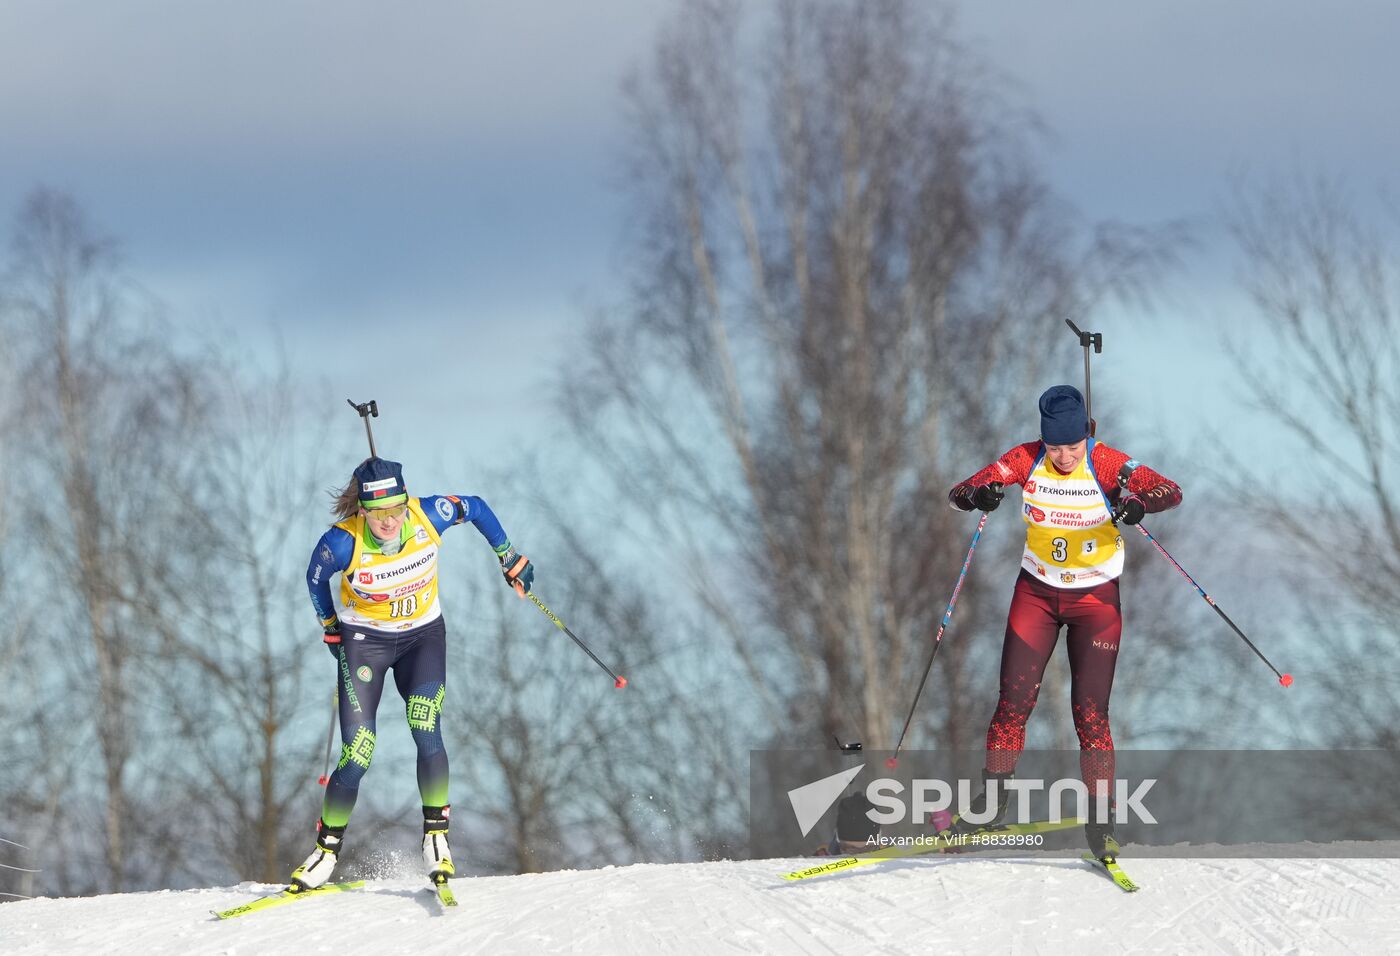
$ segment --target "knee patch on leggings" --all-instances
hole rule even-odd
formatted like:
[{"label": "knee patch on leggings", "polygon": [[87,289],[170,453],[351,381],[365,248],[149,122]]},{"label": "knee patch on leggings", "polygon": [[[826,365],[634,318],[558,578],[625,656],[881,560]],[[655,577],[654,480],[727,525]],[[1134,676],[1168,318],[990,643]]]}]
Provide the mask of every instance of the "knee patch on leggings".
[{"label": "knee patch on leggings", "polygon": [[349,743],[342,743],[341,756],[337,766],[341,782],[350,787],[357,787],[360,779],[370,766],[375,746],[375,732],[368,727],[360,726]]},{"label": "knee patch on leggings", "polygon": [[420,686],[408,698],[406,708],[407,720],[413,737],[420,751],[432,752],[442,749],[443,745],[439,719],[445,697],[445,685],[441,683]]}]

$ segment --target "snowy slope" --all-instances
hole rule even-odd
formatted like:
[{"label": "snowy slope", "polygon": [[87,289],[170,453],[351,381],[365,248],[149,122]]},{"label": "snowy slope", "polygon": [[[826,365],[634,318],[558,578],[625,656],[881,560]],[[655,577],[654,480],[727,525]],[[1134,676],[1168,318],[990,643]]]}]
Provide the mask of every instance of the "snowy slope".
[{"label": "snowy slope", "polygon": [[413,878],[372,881],[363,891],[309,899],[230,921],[213,922],[209,910],[231,907],[273,887],[248,884],[229,888],[26,901],[0,905],[0,954],[213,954],[344,953],[481,954],[830,953],[1063,952],[1362,953],[1400,952],[1400,860],[1124,859],[1143,891],[1126,895],[1087,865],[1068,858],[978,859],[964,857],[895,861],[798,883],[785,883],[779,874],[812,862],[792,860],[650,865],[454,881],[459,909],[442,912],[429,891]]}]

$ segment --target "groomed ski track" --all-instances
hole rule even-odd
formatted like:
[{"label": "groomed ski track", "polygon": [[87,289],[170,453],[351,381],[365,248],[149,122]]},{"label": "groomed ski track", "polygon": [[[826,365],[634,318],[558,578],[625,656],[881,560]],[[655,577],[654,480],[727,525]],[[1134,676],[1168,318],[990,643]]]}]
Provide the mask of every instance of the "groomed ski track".
[{"label": "groomed ski track", "polygon": [[485,954],[775,954],[1004,952],[1011,953],[1400,953],[1400,859],[1123,859],[1124,867],[1144,889],[1130,896],[1078,858],[973,859],[962,857],[895,861],[798,883],[785,883],[780,874],[811,862],[800,859],[634,866],[452,881],[461,905],[451,912],[439,907],[426,883],[410,878],[372,880],[360,891],[315,898],[234,920],[214,922],[209,911],[231,907],[276,887],[256,884],[210,889],[23,901],[0,905],[0,952],[7,954],[289,954],[342,953]]}]

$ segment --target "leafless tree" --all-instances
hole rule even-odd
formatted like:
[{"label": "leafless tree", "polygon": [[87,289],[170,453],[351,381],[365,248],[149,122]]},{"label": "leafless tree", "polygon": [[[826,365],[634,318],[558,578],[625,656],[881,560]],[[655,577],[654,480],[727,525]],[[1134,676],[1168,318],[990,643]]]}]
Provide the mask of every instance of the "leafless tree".
[{"label": "leafless tree", "polygon": [[622,692],[545,617],[531,605],[518,605],[503,587],[487,602],[473,595],[474,620],[453,626],[464,649],[466,689],[453,692],[455,723],[467,732],[453,750],[469,798],[458,809],[457,820],[470,841],[472,864],[497,872],[524,872],[558,867],[699,858],[713,848],[719,835],[742,827],[741,802],[729,789],[738,785],[747,762],[745,752],[691,746],[697,739],[719,745],[724,739],[723,718],[710,707],[698,708],[679,691],[685,684],[672,669],[684,662],[666,653],[663,630],[644,601],[610,580],[580,541],[578,529],[556,512],[552,526],[553,549],[545,548],[549,599],[603,659],[630,679]]},{"label": "leafless tree", "polygon": [[[574,364],[564,409],[634,515],[628,525],[681,571],[708,617],[703,647],[732,655],[737,678],[726,682],[726,703],[758,732],[748,742],[820,747],[835,734],[892,742],[916,684],[972,527],[946,506],[946,489],[1020,437],[1050,368],[1074,367],[1062,317],[1083,315],[1108,294],[1138,292],[1171,245],[1164,233],[1080,225],[1037,174],[1030,159],[1038,124],[1010,100],[989,68],[957,43],[949,17],[928,18],[920,5],[895,0],[780,3],[763,30],[743,17],[738,3],[697,0],[685,3],[628,89],[634,137],[625,184],[637,210],[632,239],[634,294],[624,313],[603,316],[590,331],[588,361]],[[976,748],[990,713],[973,687],[992,687],[990,668],[1000,644],[947,642],[916,727],[949,748]],[[1005,594],[972,583],[959,600],[961,620],[1002,619]]]},{"label": "leafless tree", "polygon": [[483,641],[482,627],[469,625],[467,681],[471,688],[453,695],[469,702],[456,708],[467,731],[465,752],[459,749],[466,786],[473,792],[471,828],[476,829],[474,863],[498,872],[534,872],[562,865],[564,836],[579,789],[576,772],[591,742],[577,735],[568,680],[562,673],[567,662],[541,643],[541,627],[532,635],[524,624],[536,621],[503,613],[504,596],[497,593],[490,636]]},{"label": "leafless tree", "polygon": [[[40,741],[41,733],[12,733],[2,755],[7,771],[0,779],[0,805],[7,807],[6,822],[0,829],[0,901],[34,896],[37,831],[35,821],[44,817],[45,804],[56,804],[59,793],[41,787],[42,768],[56,764]],[[26,638],[32,631],[32,609],[12,582],[16,580],[0,561],[0,597],[13,612],[0,630],[0,682],[9,689],[0,701],[0,723],[11,728],[43,727],[42,694],[36,692],[35,669],[41,666],[39,650]],[[0,515],[0,549],[9,551],[8,522]],[[0,431],[0,445],[5,441]]]},{"label": "leafless tree", "polygon": [[[210,881],[209,867],[216,862],[232,875],[272,882],[284,878],[309,841],[316,808],[315,784],[333,680],[306,597],[301,573],[327,503],[314,477],[323,438],[298,420],[296,389],[285,372],[279,379],[266,380],[233,373],[227,363],[210,362],[223,368],[218,409],[212,413],[177,491],[186,520],[185,545],[145,579],[144,601],[161,606],[178,605],[184,613],[157,620],[153,664],[160,693],[156,710],[162,725],[175,730],[176,753],[158,770],[168,796],[187,807],[186,820],[199,820],[202,843],[212,851],[187,878]],[[188,822],[163,842],[190,838]]]},{"label": "leafless tree", "polygon": [[[308,613],[298,584],[304,555],[287,556],[292,538],[280,509],[312,512],[306,465],[292,465],[295,430],[284,386],[247,387],[220,356],[181,349],[138,290],[121,275],[112,242],[100,239],[72,198],[40,189],[28,199],[18,223],[4,289],[6,340],[23,344],[14,357],[23,387],[6,432],[18,453],[7,475],[22,482],[28,510],[21,525],[34,560],[7,577],[28,596],[25,644],[50,650],[43,662],[31,654],[33,699],[24,752],[31,761],[24,794],[51,889],[72,893],[209,880],[215,862],[238,876],[277,878],[289,863],[285,806],[313,777],[314,732],[305,725],[301,681]],[[177,850],[194,842],[216,850],[195,860]],[[209,370],[217,367],[226,405],[216,401]],[[308,517],[305,538],[314,541],[314,520]]]},{"label": "leafless tree", "polygon": [[141,609],[131,601],[130,584],[140,573],[132,558],[144,549],[148,527],[170,435],[191,411],[184,369],[166,363],[169,353],[120,328],[130,298],[116,271],[112,243],[99,238],[70,197],[38,190],[26,203],[15,231],[6,294],[9,328],[32,345],[20,361],[25,392],[20,414],[26,430],[25,459],[34,465],[36,512],[27,523],[51,568],[45,584],[51,596],[42,621],[49,639],[72,655],[87,678],[69,686],[69,701],[91,700],[101,778],[107,886],[116,890],[124,886],[131,817],[129,766],[141,725],[135,703],[142,676],[133,665],[142,647]]},{"label": "leafless tree", "polygon": [[1266,488],[1247,480],[1237,489],[1256,525],[1267,530],[1272,548],[1282,556],[1280,600],[1288,600],[1290,648],[1309,672],[1297,688],[1314,703],[1312,731],[1301,741],[1315,746],[1395,748],[1400,745],[1400,668],[1395,665],[1394,645],[1400,630],[1400,516],[1392,489],[1400,458],[1400,238],[1395,207],[1379,201],[1364,207],[1334,180],[1298,174],[1284,184],[1260,187],[1242,183],[1230,214],[1244,260],[1243,282],[1259,314],[1246,335],[1236,337],[1234,350],[1243,390],[1280,437],[1268,451],[1277,457]]}]

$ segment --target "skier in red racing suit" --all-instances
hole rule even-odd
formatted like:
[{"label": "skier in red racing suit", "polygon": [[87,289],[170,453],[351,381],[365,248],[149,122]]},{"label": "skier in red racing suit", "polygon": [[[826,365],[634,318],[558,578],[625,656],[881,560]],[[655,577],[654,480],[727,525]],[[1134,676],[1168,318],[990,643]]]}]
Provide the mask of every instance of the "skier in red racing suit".
[{"label": "skier in red racing suit", "polygon": [[993,511],[1003,499],[1002,486],[1021,485],[1027,538],[1009,612],[1001,660],[999,700],[988,730],[983,793],[973,808],[986,811],[989,792],[997,792],[997,819],[1005,812],[1009,794],[1003,783],[1011,778],[1024,744],[1026,726],[1061,625],[1065,625],[1072,682],[1072,713],[1081,751],[1079,768],[1090,797],[1086,838],[1095,857],[1114,852],[1112,819],[1099,823],[1098,803],[1113,793],[1114,759],[1109,720],[1109,700],[1122,630],[1119,581],[1123,566],[1123,539],[1110,517],[1121,507],[1120,523],[1134,525],[1146,515],[1174,508],[1182,500],[1179,486],[1125,454],[1091,437],[1087,412],[1081,393],[1070,385],[1050,387],[1040,398],[1041,440],[1019,444],[951,490],[948,498],[955,509]]}]

